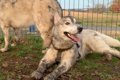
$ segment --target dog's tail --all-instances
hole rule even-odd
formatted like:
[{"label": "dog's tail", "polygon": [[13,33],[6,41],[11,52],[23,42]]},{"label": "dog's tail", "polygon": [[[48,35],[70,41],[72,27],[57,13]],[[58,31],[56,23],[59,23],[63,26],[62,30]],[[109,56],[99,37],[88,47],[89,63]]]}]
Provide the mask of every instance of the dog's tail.
[{"label": "dog's tail", "polygon": [[100,35],[103,39],[109,46],[116,47],[120,47],[120,41],[109,36],[99,33]]}]

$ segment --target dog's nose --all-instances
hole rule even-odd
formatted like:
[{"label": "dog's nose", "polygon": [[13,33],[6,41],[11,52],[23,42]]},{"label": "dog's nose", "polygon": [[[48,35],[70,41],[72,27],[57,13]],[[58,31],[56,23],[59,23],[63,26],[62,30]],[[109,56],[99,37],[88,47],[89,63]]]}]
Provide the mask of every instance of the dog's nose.
[{"label": "dog's nose", "polygon": [[78,33],[82,32],[83,28],[81,27],[76,28],[78,29]]}]

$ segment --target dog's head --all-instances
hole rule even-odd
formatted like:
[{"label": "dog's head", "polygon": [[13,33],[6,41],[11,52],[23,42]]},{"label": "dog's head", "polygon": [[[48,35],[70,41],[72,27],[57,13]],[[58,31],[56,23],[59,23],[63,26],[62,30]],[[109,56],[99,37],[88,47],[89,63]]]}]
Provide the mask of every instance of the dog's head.
[{"label": "dog's head", "polygon": [[53,34],[57,39],[66,41],[77,42],[79,41],[79,38],[75,35],[81,32],[83,28],[80,26],[76,24],[76,19],[73,17],[67,16],[62,18],[56,13],[54,17],[54,25]]}]

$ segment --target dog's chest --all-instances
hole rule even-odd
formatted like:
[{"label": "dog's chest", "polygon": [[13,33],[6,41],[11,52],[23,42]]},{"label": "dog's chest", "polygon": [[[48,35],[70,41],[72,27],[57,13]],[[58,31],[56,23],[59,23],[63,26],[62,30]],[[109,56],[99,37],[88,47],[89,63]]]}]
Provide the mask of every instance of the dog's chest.
[{"label": "dog's chest", "polygon": [[[81,56],[80,53],[80,52],[79,48],[80,50],[80,45],[81,44],[77,43],[73,46],[74,47],[70,49],[74,49],[74,54],[77,55],[78,60]],[[64,52],[64,50],[59,50],[58,52],[56,61],[59,62],[62,58],[62,52]],[[70,52],[70,54],[71,54],[71,53]]]}]

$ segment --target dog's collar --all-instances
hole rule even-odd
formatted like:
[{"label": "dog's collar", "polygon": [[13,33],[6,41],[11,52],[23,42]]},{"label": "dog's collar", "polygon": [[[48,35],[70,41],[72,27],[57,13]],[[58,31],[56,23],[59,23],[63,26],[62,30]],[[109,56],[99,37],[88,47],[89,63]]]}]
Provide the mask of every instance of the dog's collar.
[{"label": "dog's collar", "polygon": [[[80,58],[81,56],[79,51],[78,49],[78,57],[76,58]],[[77,42],[76,44],[76,45],[79,50],[80,47],[80,46]]]},{"label": "dog's collar", "polygon": [[76,44],[77,48],[80,48],[80,46],[77,42]]},{"label": "dog's collar", "polygon": [[62,51],[71,49],[73,46],[72,46],[68,48],[62,49],[55,47],[55,46],[52,42],[52,46],[57,50],[58,50]]}]

